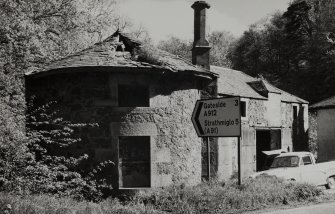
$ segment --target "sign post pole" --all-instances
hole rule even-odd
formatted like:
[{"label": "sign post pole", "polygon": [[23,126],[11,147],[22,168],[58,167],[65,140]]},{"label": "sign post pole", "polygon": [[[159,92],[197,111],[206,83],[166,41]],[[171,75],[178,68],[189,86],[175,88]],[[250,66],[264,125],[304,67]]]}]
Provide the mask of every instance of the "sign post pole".
[{"label": "sign post pole", "polygon": [[210,160],[211,156],[210,158],[210,146],[209,137],[206,138],[207,142],[207,164],[208,166],[207,171],[208,177],[208,181],[210,181],[210,176],[211,178],[210,173],[210,169],[211,165]]},{"label": "sign post pole", "polygon": [[237,137],[238,141],[237,144],[238,142],[238,185],[241,185],[242,181],[241,165],[241,142],[240,137]]},{"label": "sign post pole", "polygon": [[208,180],[210,180],[210,150],[210,146],[209,137],[238,137],[238,183],[241,184],[241,144],[240,140],[241,134],[241,122],[240,101],[240,97],[229,97],[227,98],[218,98],[210,99],[198,100],[195,105],[192,116],[192,122],[197,133],[198,137],[204,137],[206,141],[207,151],[207,166]]}]

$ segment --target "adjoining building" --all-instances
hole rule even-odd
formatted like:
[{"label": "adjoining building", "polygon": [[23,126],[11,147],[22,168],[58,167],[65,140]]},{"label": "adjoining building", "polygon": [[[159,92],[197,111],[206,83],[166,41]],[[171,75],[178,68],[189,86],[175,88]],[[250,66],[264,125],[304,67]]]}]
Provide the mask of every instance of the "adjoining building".
[{"label": "adjoining building", "polygon": [[320,162],[335,160],[335,96],[329,98],[314,104],[310,106],[310,110],[317,112],[317,143],[318,147],[317,154],[319,163]]},{"label": "adjoining building", "polygon": [[[242,176],[247,177],[255,171],[260,171],[264,169],[266,160],[266,156],[262,151],[278,150],[291,151],[297,151],[306,150],[308,130],[308,102],[275,87],[262,78],[254,78],[240,71],[215,66],[211,66],[211,71],[219,74],[218,83],[218,95],[222,97],[237,96],[241,97],[241,110],[242,132],[241,140],[242,168]],[[219,138],[218,142],[217,167],[218,171],[217,174],[220,179],[227,179],[237,172],[237,138]]]},{"label": "adjoining building", "polygon": [[242,101],[242,165],[243,175],[247,176],[256,170],[260,170],[264,161],[260,151],[282,149],[294,151],[303,149],[302,144],[308,128],[308,102],[276,88],[263,79],[256,79],[238,71],[209,65],[209,44],[205,37],[206,10],[210,7],[205,1],[197,1],[191,6],[194,10],[194,42],[192,52],[192,63],[182,58],[160,50],[150,51],[138,41],[121,32],[117,32],[100,43],[80,52],[54,62],[41,68],[26,73],[26,90],[27,100],[34,96],[37,104],[42,105],[51,101],[58,101],[57,110],[64,119],[76,123],[97,123],[100,127],[82,128],[76,133],[83,141],[65,150],[67,155],[88,154],[92,161],[86,166],[88,167],[110,159],[116,164],[104,171],[104,177],[117,189],[159,187],[175,184],[197,185],[206,175],[208,165],[206,143],[209,139],[211,146],[211,175],[216,176],[221,180],[227,179],[237,171],[237,153],[236,148],[237,138],[216,138],[202,139],[197,136],[191,121],[191,117],[196,101],[203,98],[231,96],[240,96]]}]

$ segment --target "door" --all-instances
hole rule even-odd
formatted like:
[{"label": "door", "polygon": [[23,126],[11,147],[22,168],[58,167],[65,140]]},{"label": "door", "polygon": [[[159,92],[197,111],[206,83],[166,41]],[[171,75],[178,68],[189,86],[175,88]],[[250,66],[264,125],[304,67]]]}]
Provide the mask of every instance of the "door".
[{"label": "door", "polygon": [[128,136],[126,137],[119,137],[119,184],[120,188],[131,188],[150,187],[150,177],[151,173],[150,166],[150,136]]},{"label": "door", "polygon": [[266,151],[277,150],[281,149],[281,130],[279,129],[273,129],[271,130],[257,130],[256,133],[256,170],[259,171],[267,170],[270,166],[272,162],[274,157],[271,157],[266,155],[261,151]]},{"label": "door", "polygon": [[256,171],[263,171],[266,160],[266,155],[261,151],[267,151],[271,150],[270,144],[271,140],[270,131],[268,130],[257,130],[256,133]]}]

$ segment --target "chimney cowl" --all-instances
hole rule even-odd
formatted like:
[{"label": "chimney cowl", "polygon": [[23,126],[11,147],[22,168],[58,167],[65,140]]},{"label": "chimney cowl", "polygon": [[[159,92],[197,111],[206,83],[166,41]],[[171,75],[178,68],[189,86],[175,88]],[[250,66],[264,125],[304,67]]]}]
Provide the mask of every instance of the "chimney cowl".
[{"label": "chimney cowl", "polygon": [[210,5],[205,1],[195,1],[193,5],[191,7],[194,9],[201,9],[205,8],[209,9],[210,7]]}]

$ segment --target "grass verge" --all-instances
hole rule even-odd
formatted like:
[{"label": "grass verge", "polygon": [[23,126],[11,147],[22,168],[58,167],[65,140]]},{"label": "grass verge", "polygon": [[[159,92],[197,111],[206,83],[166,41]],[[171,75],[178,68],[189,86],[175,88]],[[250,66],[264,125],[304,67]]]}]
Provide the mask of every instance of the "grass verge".
[{"label": "grass verge", "polygon": [[17,214],[45,214],[43,213],[54,214],[62,213],[69,214],[98,214],[121,213],[237,213],[269,207],[284,205],[292,205],[303,202],[309,201],[317,201],[322,194],[322,190],[314,186],[308,184],[288,183],[275,177],[265,176],[260,176],[253,180],[247,180],[243,185],[238,186],[232,181],[226,183],[214,182],[204,183],[194,187],[174,186],[162,189],[157,189],[138,193],[129,200],[121,203],[118,199],[108,199],[100,203],[84,202],[80,202],[66,198],[56,198],[44,195],[38,196],[27,196],[23,197],[2,193],[0,195],[0,213]]}]

